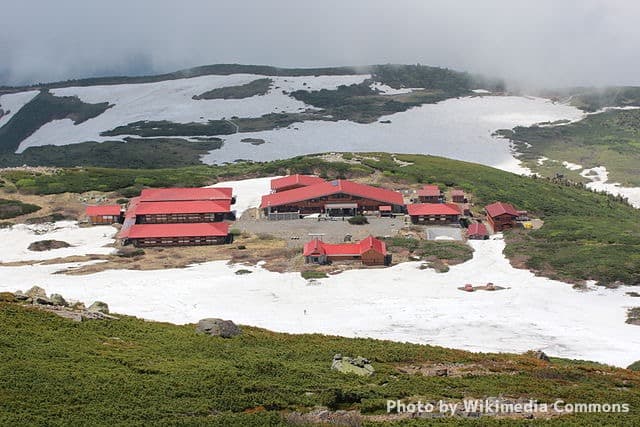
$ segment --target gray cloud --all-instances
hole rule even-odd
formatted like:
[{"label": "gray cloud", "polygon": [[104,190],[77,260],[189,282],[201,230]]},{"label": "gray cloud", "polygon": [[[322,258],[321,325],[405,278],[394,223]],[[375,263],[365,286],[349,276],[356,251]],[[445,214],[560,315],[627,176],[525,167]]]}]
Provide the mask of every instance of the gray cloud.
[{"label": "gray cloud", "polygon": [[639,63],[640,30],[636,22],[640,12],[640,3],[623,0],[581,0],[518,2],[504,0],[464,1],[389,0],[327,0],[319,2],[300,0],[242,0],[230,1],[194,0],[181,2],[162,0],[111,0],[107,2],[28,0],[17,2],[2,0],[0,34],[0,84],[17,84],[101,75],[158,73],[211,63],[239,63],[302,67],[386,63],[417,63],[442,66],[503,77],[511,81],[540,86],[625,84],[640,84]]}]

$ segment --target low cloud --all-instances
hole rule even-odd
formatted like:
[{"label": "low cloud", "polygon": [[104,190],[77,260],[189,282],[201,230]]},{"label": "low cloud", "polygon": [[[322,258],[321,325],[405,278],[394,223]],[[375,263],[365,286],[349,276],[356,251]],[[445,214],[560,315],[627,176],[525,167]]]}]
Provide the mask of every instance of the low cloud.
[{"label": "low cloud", "polygon": [[640,84],[639,61],[635,46],[640,45],[640,30],[635,21],[640,11],[640,3],[616,0],[581,0],[522,2],[495,0],[456,2],[412,0],[366,0],[309,2],[296,0],[258,0],[216,1],[192,0],[187,2],[114,0],[99,3],[76,0],[61,2],[23,0],[3,5],[0,32],[0,84],[18,84],[102,75],[149,74],[215,63],[238,63],[301,67],[387,63],[417,63],[455,68],[504,78],[512,82],[533,87],[543,86]]}]

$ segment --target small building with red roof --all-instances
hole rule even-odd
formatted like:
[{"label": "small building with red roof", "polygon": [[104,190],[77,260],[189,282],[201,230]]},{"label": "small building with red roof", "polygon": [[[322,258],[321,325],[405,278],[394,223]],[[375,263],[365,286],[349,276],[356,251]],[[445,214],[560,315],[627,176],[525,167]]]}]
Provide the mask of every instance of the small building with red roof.
[{"label": "small building with red roof", "polygon": [[519,214],[518,212],[511,204],[503,202],[495,202],[485,207],[485,211],[489,222],[495,233],[505,230],[514,228]]},{"label": "small building with red roof", "polygon": [[122,214],[122,209],[120,205],[114,204],[116,205],[93,205],[87,206],[85,212],[90,221],[94,225],[105,225],[117,223],[121,222]]},{"label": "small building with red roof", "polygon": [[451,198],[452,202],[457,203],[466,203],[465,198],[465,194],[463,190],[459,189],[453,189],[450,194],[451,194]]},{"label": "small building with red roof", "polygon": [[307,263],[326,264],[335,261],[359,261],[365,265],[390,265],[391,261],[391,255],[387,253],[386,244],[382,241],[370,236],[356,243],[328,244],[316,238],[308,242],[304,245],[303,254]]},{"label": "small building with red roof", "polygon": [[423,186],[420,190],[417,191],[418,199],[420,203],[437,203],[441,202],[442,194],[440,188],[436,185],[428,184]]},{"label": "small building with red roof", "polygon": [[450,203],[420,203],[407,205],[407,212],[414,224],[422,224],[426,223],[433,224],[455,224],[459,223],[461,213],[460,209],[456,204]]},{"label": "small building with red roof", "polygon": [[290,175],[279,178],[271,179],[271,192],[276,193],[281,192],[325,182],[325,180],[319,177],[311,175],[293,174],[295,175]]},{"label": "small building with red roof", "polygon": [[466,233],[468,239],[479,240],[484,240],[489,238],[489,234],[485,225],[479,222],[475,222],[470,224],[468,228]]},{"label": "small building with red roof", "polygon": [[319,183],[263,196],[260,207],[267,216],[272,213],[296,212],[302,215],[318,213],[325,213],[338,216],[351,216],[365,211],[374,212],[379,211],[380,206],[390,206],[392,212],[400,213],[404,211],[404,200],[402,194],[398,192],[345,180],[333,180]]},{"label": "small building with red roof", "polygon": [[138,247],[161,246],[180,246],[209,245],[229,243],[233,242],[233,235],[229,234],[229,224],[222,222],[216,223],[192,223],[170,224],[134,224],[128,229],[126,240],[134,245]]}]

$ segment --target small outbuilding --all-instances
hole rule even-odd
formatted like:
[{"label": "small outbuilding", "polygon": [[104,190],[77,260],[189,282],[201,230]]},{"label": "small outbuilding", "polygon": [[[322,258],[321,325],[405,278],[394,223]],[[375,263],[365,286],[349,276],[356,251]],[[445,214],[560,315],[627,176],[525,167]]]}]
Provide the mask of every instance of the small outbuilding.
[{"label": "small outbuilding", "polygon": [[421,203],[440,203],[442,199],[442,194],[439,186],[435,185],[428,184],[423,186],[417,193],[418,197],[418,201]]},{"label": "small outbuilding", "polygon": [[86,206],[86,214],[90,221],[94,225],[107,225],[121,222],[122,214],[122,210],[120,205],[95,205],[91,206]]},{"label": "small outbuilding", "polygon": [[485,207],[485,211],[487,215],[487,218],[494,231],[497,232],[514,228],[516,223],[516,219],[520,216],[518,212],[511,204],[502,202],[495,202]]},{"label": "small outbuilding", "polygon": [[488,231],[484,224],[477,222],[470,224],[467,230],[467,238],[475,240],[484,240],[488,239],[489,235]]},{"label": "small outbuilding", "polygon": [[370,236],[357,243],[352,243],[332,244],[326,243],[316,238],[305,244],[303,254],[307,263],[326,264],[335,261],[359,261],[365,265],[390,265],[391,261],[391,255],[387,253],[385,242]]},{"label": "small outbuilding", "polygon": [[451,194],[452,202],[457,203],[466,203],[464,190],[459,189],[452,189]]},{"label": "small outbuilding", "polygon": [[422,224],[426,223],[433,224],[455,224],[459,223],[461,213],[460,209],[456,204],[448,203],[420,203],[407,205],[407,210],[412,222],[415,224]]}]

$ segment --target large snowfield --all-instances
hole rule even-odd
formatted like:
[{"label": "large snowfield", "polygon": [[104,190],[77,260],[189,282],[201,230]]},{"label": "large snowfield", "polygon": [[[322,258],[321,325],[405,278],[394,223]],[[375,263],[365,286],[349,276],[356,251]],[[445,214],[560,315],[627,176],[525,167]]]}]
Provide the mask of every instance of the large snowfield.
[{"label": "large snowfield", "polygon": [[[482,352],[521,352],[539,348],[554,356],[593,360],[618,366],[626,366],[640,357],[640,335],[637,327],[625,323],[627,308],[636,305],[634,299],[626,294],[631,288],[608,289],[592,286],[586,291],[577,291],[569,284],[538,277],[526,270],[513,269],[502,253],[505,242],[496,240],[470,242],[475,251],[472,260],[453,267],[446,273],[419,269],[419,263],[405,263],[384,269],[351,270],[310,284],[297,273],[278,273],[266,271],[258,266],[250,267],[252,274],[235,275],[239,268],[222,261],[211,262],[180,269],[157,271],[112,270],[85,276],[68,276],[54,273],[70,265],[34,265],[0,268],[0,291],[24,290],[36,284],[70,298],[90,303],[97,299],[107,302],[113,312],[135,315],[143,318],[180,324],[194,322],[205,317],[219,317],[283,332],[299,333],[314,332],[353,337],[367,337],[439,345]],[[22,250],[29,241],[54,238],[54,231],[30,237],[22,225],[2,232],[2,260],[36,259]],[[82,243],[98,236],[98,243],[110,241],[114,229],[110,227],[79,228],[64,222],[64,239],[75,242],[74,254],[85,254],[104,249]],[[233,186],[238,199],[238,212],[255,205],[268,188],[268,178],[218,184]],[[498,291],[463,292],[457,288],[467,283],[484,284],[489,281],[509,289]]]}]

